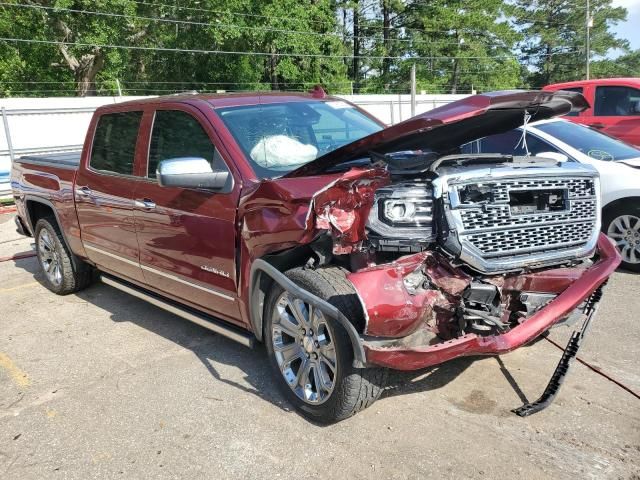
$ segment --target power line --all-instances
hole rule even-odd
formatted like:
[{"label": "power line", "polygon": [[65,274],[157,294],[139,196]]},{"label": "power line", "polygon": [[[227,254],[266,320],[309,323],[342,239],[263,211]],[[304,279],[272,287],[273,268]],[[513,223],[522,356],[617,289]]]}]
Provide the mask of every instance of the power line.
[{"label": "power line", "polygon": [[[200,8],[201,7],[191,7],[176,5],[148,2],[135,0],[131,0],[133,3],[158,7],[164,7],[181,10],[186,10],[210,13],[229,14],[236,16],[281,20],[290,21],[291,17],[274,16],[255,14],[250,14],[241,12],[220,10]],[[403,27],[395,26],[385,27],[381,26],[367,25],[366,28],[371,29],[378,29],[383,30],[387,28],[390,30],[394,30],[430,32],[436,32],[445,33],[450,32],[450,30],[422,29]],[[310,19],[309,21],[315,23],[322,23],[322,21]]]},{"label": "power line", "polygon": [[[353,58],[403,60],[469,60],[492,59],[501,59],[518,58],[513,54],[509,54],[490,56],[394,56],[368,55],[348,55],[340,54],[336,55],[303,53],[255,52],[223,50],[189,49],[181,48],[136,46],[75,42],[71,42],[44,40],[0,37],[0,41],[57,45],[62,45],[80,47],[109,48],[135,50],[202,54],[221,54],[251,56],[318,58],[350,59]],[[552,56],[560,53],[550,53],[545,55]],[[561,53],[572,53],[569,51]]]},{"label": "power line", "polygon": [[[0,2],[0,6],[45,10],[49,11],[73,13],[118,18],[134,19],[179,25],[200,26],[232,29],[251,30],[289,34],[293,34],[323,37],[333,37],[341,39],[345,36],[341,33],[335,32],[319,32],[284,29],[265,26],[250,26],[212,22],[205,22],[197,21],[134,15],[69,8],[37,5]],[[375,39],[373,37],[348,35],[350,39],[367,40]],[[445,43],[436,40],[432,42],[422,41],[425,43],[440,44],[458,44],[458,42],[451,42]],[[392,40],[410,42],[414,41],[411,39],[402,39],[396,38]]]}]

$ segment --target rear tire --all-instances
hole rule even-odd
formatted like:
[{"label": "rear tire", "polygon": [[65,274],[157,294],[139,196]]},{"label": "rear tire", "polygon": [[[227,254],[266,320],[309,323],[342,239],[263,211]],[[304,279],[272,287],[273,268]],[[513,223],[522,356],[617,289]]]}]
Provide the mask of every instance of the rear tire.
[{"label": "rear tire", "polygon": [[[311,308],[275,283],[268,296],[265,311],[265,341],[271,365],[281,390],[290,403],[305,417],[319,423],[333,423],[347,418],[373,404],[380,397],[386,382],[387,370],[378,368],[353,368],[353,350],[348,334],[338,322]],[[286,276],[301,287],[335,306],[356,325],[363,324],[362,309],[352,286],[346,279],[344,270],[333,267],[314,270],[298,268],[286,272]]]},{"label": "rear tire", "polygon": [[72,255],[67,246],[54,217],[46,217],[38,220],[35,227],[35,237],[37,257],[44,276],[44,283],[47,288],[58,295],[66,295],[80,290],[87,287],[92,282],[92,268],[87,264],[76,258],[75,266],[72,260]]},{"label": "rear tire", "polygon": [[640,204],[628,203],[605,211],[603,218],[603,232],[613,239],[622,257],[621,268],[635,272],[640,272]]}]

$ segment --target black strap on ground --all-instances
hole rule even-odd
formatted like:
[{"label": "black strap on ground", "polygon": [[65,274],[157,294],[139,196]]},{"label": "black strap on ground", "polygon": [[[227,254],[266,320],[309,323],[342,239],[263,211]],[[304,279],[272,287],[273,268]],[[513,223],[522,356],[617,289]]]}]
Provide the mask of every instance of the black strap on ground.
[{"label": "black strap on ground", "polygon": [[573,332],[558,364],[547,386],[541,396],[533,402],[527,403],[518,408],[511,410],[522,418],[538,412],[548,407],[553,401],[557,395],[570,367],[572,360],[576,357],[582,341],[587,332],[592,319],[595,315],[600,300],[602,296],[602,290],[603,286],[600,286],[588,299],[584,311],[585,317],[581,327]]}]

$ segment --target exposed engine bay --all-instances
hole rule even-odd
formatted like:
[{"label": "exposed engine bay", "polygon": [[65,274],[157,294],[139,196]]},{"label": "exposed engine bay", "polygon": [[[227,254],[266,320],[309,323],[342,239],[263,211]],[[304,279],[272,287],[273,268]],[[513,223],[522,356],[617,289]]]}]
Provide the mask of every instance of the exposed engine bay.
[{"label": "exposed engine bay", "polygon": [[[597,244],[600,225],[599,185],[596,172],[579,164],[561,163],[544,158],[495,155],[457,155],[439,156],[433,152],[409,151],[372,157],[372,168],[350,170],[315,196],[313,200],[315,228],[330,231],[333,242],[332,255],[349,266],[349,277],[362,301],[366,319],[364,335],[399,339],[394,345],[431,345],[468,335],[489,336],[502,334],[519,325],[549,303],[583,273]],[[581,317],[579,313],[565,316],[562,321],[572,322]],[[324,254],[322,262],[333,261]]]}]

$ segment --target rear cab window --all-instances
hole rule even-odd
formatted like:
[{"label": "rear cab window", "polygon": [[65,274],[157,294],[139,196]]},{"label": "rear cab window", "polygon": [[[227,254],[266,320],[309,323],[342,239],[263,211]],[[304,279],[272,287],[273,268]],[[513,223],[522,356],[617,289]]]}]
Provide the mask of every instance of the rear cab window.
[{"label": "rear cab window", "polygon": [[100,116],[95,130],[89,166],[95,171],[123,175],[133,175],[136,146],[142,115],[142,111],[131,111],[129,112],[108,113]]}]

